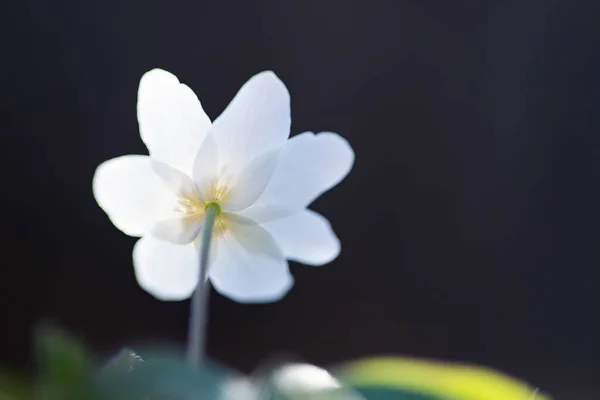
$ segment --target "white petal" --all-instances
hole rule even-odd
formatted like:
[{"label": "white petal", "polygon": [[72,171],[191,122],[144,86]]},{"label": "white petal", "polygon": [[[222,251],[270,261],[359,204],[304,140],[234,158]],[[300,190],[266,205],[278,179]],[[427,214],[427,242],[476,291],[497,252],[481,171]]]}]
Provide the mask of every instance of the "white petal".
[{"label": "white petal", "polygon": [[156,223],[151,232],[154,237],[176,244],[187,244],[193,242],[198,236],[202,229],[204,220],[195,215],[180,218],[176,218],[160,221]]},{"label": "white petal", "polygon": [[133,253],[133,259],[136,278],[142,288],[160,300],[182,300],[190,297],[195,289],[199,276],[198,254],[193,243],[182,245],[172,244],[149,236],[145,236],[136,243]]},{"label": "white petal", "polygon": [[320,195],[339,183],[348,173],[351,169],[354,161],[354,153],[348,142],[343,138],[335,133],[323,132],[316,135],[310,132],[305,132],[290,139],[280,154],[279,163],[269,183],[261,196],[253,207],[259,206],[264,207],[271,205],[299,210],[306,207]]},{"label": "white petal", "polygon": [[216,258],[209,269],[209,277],[213,285],[218,292],[236,301],[246,303],[259,303],[276,301],[283,297],[293,285],[293,280],[286,261],[270,234],[258,225],[248,220],[233,216],[228,214],[228,225],[230,229],[224,236],[216,238],[215,245],[218,249]]},{"label": "white petal", "polygon": [[[342,384],[324,369],[310,364],[298,363],[285,364],[273,373],[271,379],[276,388],[293,397],[303,394],[300,397],[310,398],[312,393],[327,390],[341,388]],[[343,399],[350,400],[354,398],[344,396]],[[332,396],[333,399],[338,396]]]},{"label": "white petal", "polygon": [[331,262],[339,255],[341,248],[340,242],[333,230],[328,220],[321,215],[311,210],[305,209],[288,217],[263,224],[262,226],[270,233],[277,243],[284,254],[286,258],[306,264],[318,266]]},{"label": "white petal", "polygon": [[150,157],[139,155],[128,155],[108,160],[97,167],[93,180],[93,190],[94,196],[99,205],[106,213],[116,227],[125,233],[132,236],[141,236],[153,227],[154,223],[163,218],[175,204],[176,198],[164,185],[160,178],[153,170]]},{"label": "white petal", "polygon": [[152,159],[152,167],[155,173],[161,178],[163,185],[169,189],[172,193],[178,197],[183,197],[196,199],[200,200],[200,196],[192,179],[180,171],[164,163]]},{"label": "white petal", "polygon": [[148,148],[151,156],[191,176],[191,171],[194,158],[204,138],[206,132],[210,129],[211,123],[204,111],[197,97],[189,87],[180,83],[176,76],[166,71],[159,69],[154,69],[143,75],[139,84],[137,111],[140,133],[142,139]]},{"label": "white petal", "polygon": [[[209,256],[208,260],[209,268],[214,262],[217,256],[217,252],[218,250],[216,245],[215,244],[216,240],[213,238],[210,243]],[[197,254],[201,254],[202,248],[203,239],[201,234],[194,242],[196,249]],[[208,278],[208,274],[205,274],[205,280],[209,279]]]},{"label": "white petal", "polygon": [[291,119],[290,114],[290,96],[285,86],[272,71],[267,71],[255,75],[245,83],[225,110],[214,122],[212,130],[219,149],[219,160],[220,166],[235,166],[239,169],[244,165],[249,163],[253,158],[263,153],[281,148],[289,136]]},{"label": "white petal", "polygon": [[245,209],[249,207],[256,202],[265,189],[270,180],[277,165],[279,152],[277,151],[270,151],[259,156],[247,165],[235,176],[231,180],[231,191],[226,201],[223,205],[227,211],[237,211]]},{"label": "white petal", "polygon": [[227,378],[219,384],[219,394],[216,399],[223,400],[257,400],[264,399],[264,395],[262,393],[262,388],[251,379],[243,376],[234,375],[233,377]]},{"label": "white petal", "polygon": [[261,224],[290,216],[298,212],[298,209],[294,209],[283,205],[266,204],[262,203],[262,204],[253,205],[246,209],[240,211],[235,213],[243,217],[248,218]]},{"label": "white petal", "polygon": [[208,133],[195,158],[193,168],[193,174],[194,182],[203,199],[206,201],[215,200],[210,198],[211,187],[217,174],[218,164],[218,150],[217,145],[211,133]]}]

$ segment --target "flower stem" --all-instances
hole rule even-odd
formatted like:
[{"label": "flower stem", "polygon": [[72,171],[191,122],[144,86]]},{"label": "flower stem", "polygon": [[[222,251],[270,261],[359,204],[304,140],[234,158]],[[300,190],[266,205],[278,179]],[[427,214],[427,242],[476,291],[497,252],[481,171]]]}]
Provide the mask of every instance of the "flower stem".
[{"label": "flower stem", "polygon": [[204,345],[206,333],[205,329],[207,317],[207,309],[209,287],[206,280],[208,265],[210,244],[215,220],[221,210],[218,204],[209,203],[206,208],[201,239],[200,257],[199,280],[192,297],[191,304],[189,321],[187,351],[188,362],[194,367],[198,367],[201,363],[204,357]]}]

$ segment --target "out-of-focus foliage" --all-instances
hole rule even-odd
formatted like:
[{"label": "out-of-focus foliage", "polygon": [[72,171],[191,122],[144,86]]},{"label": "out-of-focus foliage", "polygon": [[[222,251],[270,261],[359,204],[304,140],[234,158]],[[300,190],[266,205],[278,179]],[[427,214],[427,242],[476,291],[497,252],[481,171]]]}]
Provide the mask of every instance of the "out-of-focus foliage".
[{"label": "out-of-focus foliage", "polygon": [[174,352],[144,352],[144,362],[138,362],[128,373],[105,373],[97,376],[96,383],[101,400],[164,399],[219,399],[221,390],[225,382],[233,376],[233,372],[212,363],[206,363],[198,369],[191,368],[184,361],[184,357],[180,357]]},{"label": "out-of-focus foliage", "polygon": [[124,348],[115,356],[106,363],[102,368],[102,372],[106,374],[123,374],[132,371],[138,367],[144,362],[142,358],[134,351],[128,348]]},{"label": "out-of-focus foliage", "polygon": [[21,380],[11,376],[4,374],[0,374],[0,400],[27,400],[32,399],[33,395],[31,391],[31,387]]},{"label": "out-of-focus foliage", "polygon": [[206,363],[199,369],[190,368],[179,353],[151,350],[142,352],[144,359],[131,350],[124,349],[101,368],[95,366],[91,356],[79,342],[58,330],[46,328],[38,331],[36,346],[39,362],[39,378],[29,386],[0,374],[0,400],[197,400],[207,399],[214,400],[550,400],[547,396],[537,393],[528,385],[491,369],[466,365],[407,358],[384,358],[360,360],[335,369],[336,373],[308,364],[281,363],[262,370],[248,378],[213,363]]},{"label": "out-of-focus foliage", "polygon": [[334,374],[320,368],[306,364],[284,364],[270,370],[257,380],[268,386],[267,394],[272,397],[260,397],[275,400],[437,400],[549,400],[547,396],[540,393],[534,388],[521,381],[491,369],[472,365],[434,361],[411,358],[388,358],[361,359],[334,369]]},{"label": "out-of-focus foliage", "polygon": [[407,399],[482,400],[549,400],[550,398],[524,382],[488,368],[456,363],[451,363],[410,358],[374,358],[359,361],[348,364],[339,370],[339,375],[344,382],[356,388],[368,398],[380,399],[397,398],[384,394],[399,390],[415,393]]},{"label": "out-of-focus foliage", "polygon": [[35,390],[37,397],[44,400],[78,400],[88,398],[95,398],[93,387],[92,374],[93,370],[91,361],[83,345],[56,329],[48,327],[42,327],[36,334],[36,350],[40,372],[39,378]]},{"label": "out-of-focus foliage", "polygon": [[27,385],[6,376],[0,376],[0,400],[122,400],[185,399],[219,399],[223,384],[234,376],[233,372],[211,363],[206,363],[199,369],[191,369],[179,354],[167,351],[146,351],[145,360],[129,349],[125,349],[101,368],[94,365],[92,357],[81,343],[59,330],[48,328],[39,329],[36,338],[36,349],[39,365],[39,378]]}]

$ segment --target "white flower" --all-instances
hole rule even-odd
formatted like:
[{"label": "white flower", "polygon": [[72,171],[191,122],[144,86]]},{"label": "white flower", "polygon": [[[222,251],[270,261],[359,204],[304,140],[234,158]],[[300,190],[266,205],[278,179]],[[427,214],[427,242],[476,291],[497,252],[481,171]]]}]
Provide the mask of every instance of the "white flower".
[{"label": "white flower", "polygon": [[340,182],[353,166],[354,154],[347,141],[334,133],[302,133],[288,140],[290,129],[290,98],[286,88],[273,72],[263,72],[252,77],[240,90],[222,114],[211,124],[194,92],[169,72],[157,69],[145,73],[140,82],[137,109],[141,137],[150,155],[128,155],[108,160],[97,168],[93,182],[94,197],[118,229],[131,236],[142,236],[133,249],[133,263],[138,282],[148,292],[161,300],[182,300],[192,295],[199,276],[199,243],[205,208],[208,202],[217,203],[222,211],[216,218],[208,277],[217,291],[239,302],[265,302],[280,299],[294,285],[286,259],[312,265],[322,265],[336,258],[340,250],[339,241],[326,218],[306,208],[318,196]]},{"label": "white flower", "polygon": [[[277,397],[281,396],[273,396],[273,391],[290,399],[353,400],[363,400],[362,396],[349,388],[343,386],[341,382],[324,369],[311,364],[301,363],[287,363],[279,366],[268,374],[259,375],[252,378],[240,376],[232,376],[221,383],[218,398],[222,400],[256,400]],[[268,388],[267,392],[270,396],[264,392]]]}]

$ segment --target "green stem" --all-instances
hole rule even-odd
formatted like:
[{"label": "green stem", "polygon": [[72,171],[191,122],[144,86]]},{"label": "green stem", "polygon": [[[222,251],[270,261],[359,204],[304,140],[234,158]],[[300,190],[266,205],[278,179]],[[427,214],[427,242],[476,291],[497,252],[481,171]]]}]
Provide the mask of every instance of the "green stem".
[{"label": "green stem", "polygon": [[189,321],[187,351],[188,361],[192,367],[197,367],[201,364],[204,357],[204,350],[206,331],[207,309],[209,288],[206,280],[208,265],[210,244],[215,220],[221,210],[218,204],[212,203],[208,203],[205,211],[204,224],[201,237],[200,260],[200,270],[198,283],[192,297]]}]

